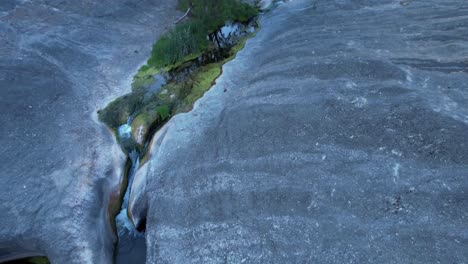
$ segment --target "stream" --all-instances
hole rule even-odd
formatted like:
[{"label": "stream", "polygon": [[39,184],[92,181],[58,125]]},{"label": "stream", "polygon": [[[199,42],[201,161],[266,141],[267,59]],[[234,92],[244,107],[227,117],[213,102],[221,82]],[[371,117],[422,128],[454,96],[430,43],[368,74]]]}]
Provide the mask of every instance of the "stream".
[{"label": "stream", "polygon": [[118,137],[121,144],[128,152],[129,161],[131,165],[127,173],[127,187],[123,199],[121,208],[119,213],[116,217],[116,225],[118,238],[118,242],[115,253],[115,263],[133,263],[137,264],[146,262],[146,249],[144,233],[138,232],[128,216],[127,211],[130,194],[130,190],[136,173],[139,167],[140,161],[140,154],[134,144],[132,137],[131,123],[133,120],[133,116],[131,116],[126,123],[118,128]]}]

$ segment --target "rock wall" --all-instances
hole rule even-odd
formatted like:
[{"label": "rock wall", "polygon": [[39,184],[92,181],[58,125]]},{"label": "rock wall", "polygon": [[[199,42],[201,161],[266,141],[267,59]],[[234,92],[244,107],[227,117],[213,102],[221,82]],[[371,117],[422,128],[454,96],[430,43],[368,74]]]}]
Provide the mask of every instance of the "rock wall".
[{"label": "rock wall", "polygon": [[132,199],[148,206],[147,213],[131,207],[135,216],[147,216],[148,263],[432,263],[468,263],[468,229],[467,222],[468,190],[468,84],[466,33],[467,1],[425,1],[362,0],[317,1],[294,0],[261,18],[262,29],[230,63],[226,64],[216,85],[197,103],[192,112],[176,116],[154,140],[151,158],[137,176],[145,179],[146,195],[134,190]]},{"label": "rock wall", "polygon": [[176,1],[151,0],[137,1],[111,0],[95,1],[41,0],[33,1],[8,0],[0,2],[0,117],[1,152],[0,181],[0,261],[29,255],[46,255],[55,263],[111,263],[114,238],[109,222],[108,209],[110,196],[119,189],[125,158],[110,132],[96,120],[96,111],[115,98],[129,91],[131,79],[137,68],[148,58],[152,44],[156,38],[181,15],[175,9]]}]

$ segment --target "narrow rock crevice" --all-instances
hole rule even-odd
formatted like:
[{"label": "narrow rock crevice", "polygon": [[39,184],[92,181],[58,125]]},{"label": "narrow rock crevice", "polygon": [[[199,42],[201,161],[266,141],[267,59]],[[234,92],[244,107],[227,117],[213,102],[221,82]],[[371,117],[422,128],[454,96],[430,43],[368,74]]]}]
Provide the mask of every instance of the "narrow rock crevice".
[{"label": "narrow rock crevice", "polygon": [[[134,263],[145,263],[145,247],[144,234],[146,222],[146,206],[145,199],[135,199],[131,205],[137,209],[139,215],[132,215],[129,209],[130,193],[136,183],[138,189],[144,189],[144,181],[134,182],[136,172],[147,159],[153,136],[172,116],[182,112],[190,111],[194,102],[199,98],[213,85],[222,72],[222,65],[234,58],[238,51],[242,49],[247,39],[255,35],[258,28],[257,19],[252,19],[245,23],[235,22],[226,24],[207,36],[215,48],[183,63],[166,72],[162,71],[155,72],[144,84],[133,89],[132,93],[117,99],[104,109],[99,112],[100,119],[113,131],[122,149],[128,156],[126,171],[118,200],[120,210],[116,210],[115,204],[111,211],[117,213],[114,227],[118,237],[115,255],[115,263],[125,263],[131,260]],[[118,126],[119,121],[122,117],[126,117],[126,122]],[[134,84],[139,81],[137,75],[134,80]]]}]

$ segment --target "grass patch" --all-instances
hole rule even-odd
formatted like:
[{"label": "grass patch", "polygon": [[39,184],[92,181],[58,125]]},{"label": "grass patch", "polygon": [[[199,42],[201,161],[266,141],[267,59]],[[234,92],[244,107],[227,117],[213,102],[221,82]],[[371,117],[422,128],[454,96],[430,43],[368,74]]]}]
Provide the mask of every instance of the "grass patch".
[{"label": "grass patch", "polygon": [[207,65],[200,68],[197,74],[195,74],[194,78],[193,86],[190,92],[184,99],[184,103],[191,108],[195,102],[197,100],[202,97],[205,92],[214,84],[216,79],[221,75],[221,71],[222,63],[213,63]]},{"label": "grass patch", "polygon": [[194,56],[194,54],[199,54],[206,50],[210,44],[206,37],[207,33],[206,27],[201,20],[196,20],[177,25],[170,31],[161,37],[153,46],[151,56],[147,63],[149,67],[162,68],[182,62],[189,56]]},{"label": "grass patch", "polygon": [[159,69],[146,65],[145,65],[140,68],[135,76],[134,76],[132,84],[132,91],[136,91],[140,90],[140,89],[148,86],[154,81],[153,76],[159,73],[160,71]]},{"label": "grass patch", "polygon": [[192,53],[185,56],[176,62],[172,64],[167,65],[159,69],[154,66],[145,65],[140,68],[137,73],[134,77],[132,84],[132,91],[138,91],[145,88],[149,87],[154,81],[153,76],[159,73],[164,72],[169,72],[174,69],[176,69],[186,63],[195,60],[203,54],[201,51],[196,53]]}]

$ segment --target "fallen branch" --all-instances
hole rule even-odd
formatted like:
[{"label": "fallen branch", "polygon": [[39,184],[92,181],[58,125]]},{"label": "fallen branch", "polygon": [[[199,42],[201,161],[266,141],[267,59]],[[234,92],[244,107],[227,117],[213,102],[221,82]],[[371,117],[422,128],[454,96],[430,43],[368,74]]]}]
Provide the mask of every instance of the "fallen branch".
[{"label": "fallen branch", "polygon": [[177,24],[181,21],[188,15],[191,10],[191,6],[186,12],[180,19],[175,22],[175,24]]}]

